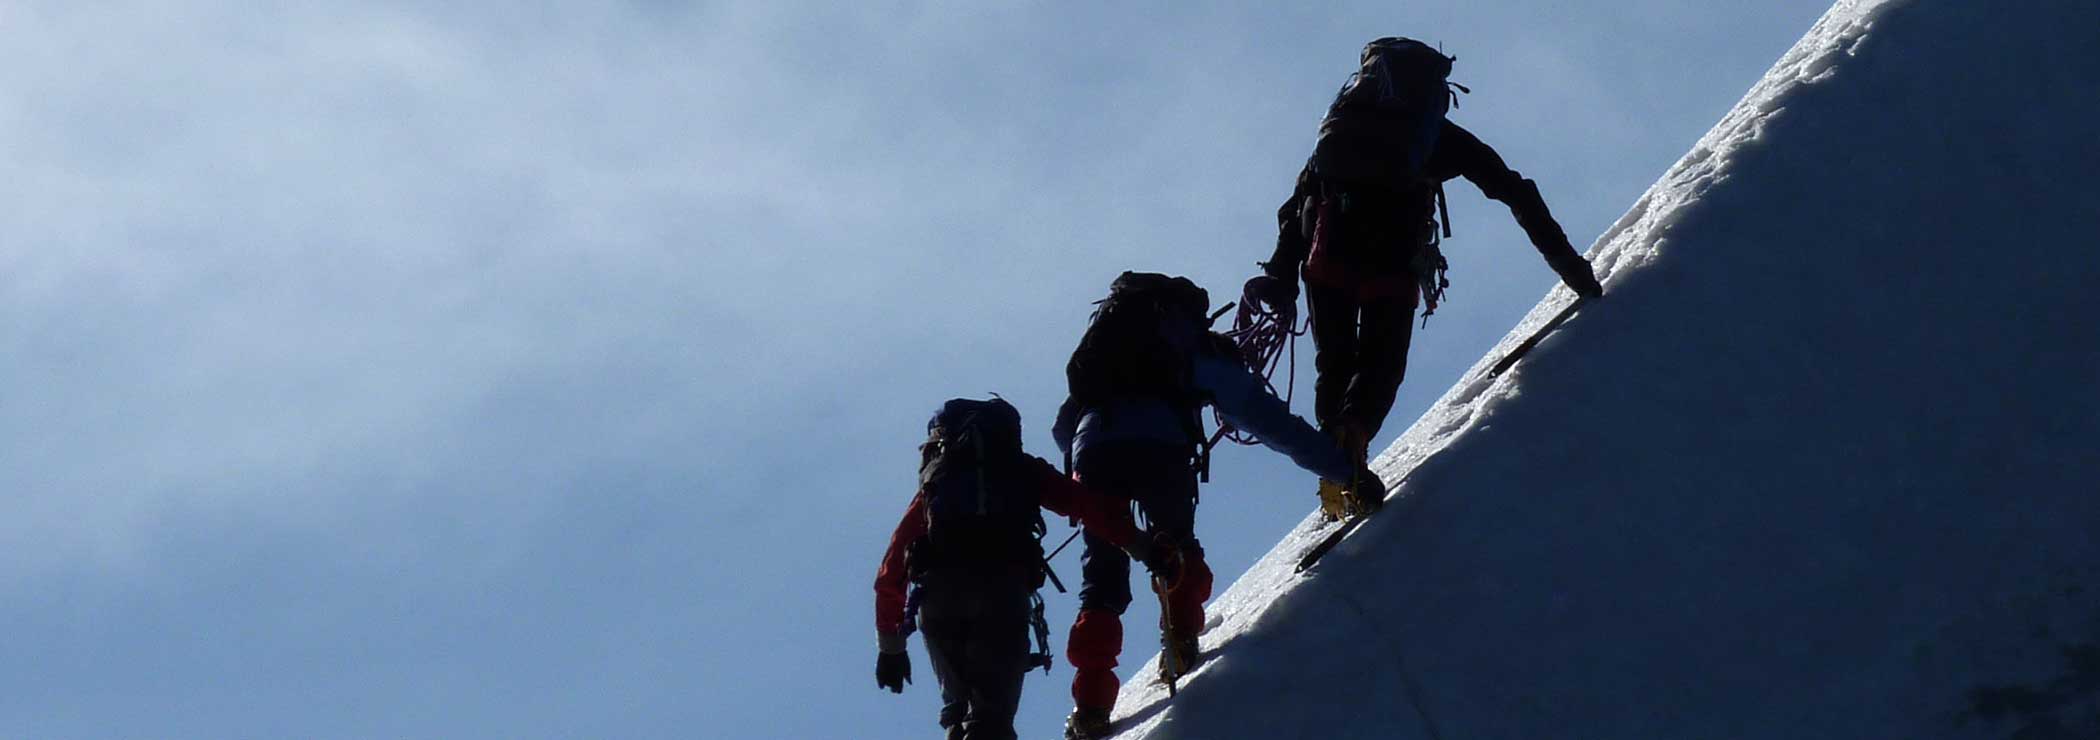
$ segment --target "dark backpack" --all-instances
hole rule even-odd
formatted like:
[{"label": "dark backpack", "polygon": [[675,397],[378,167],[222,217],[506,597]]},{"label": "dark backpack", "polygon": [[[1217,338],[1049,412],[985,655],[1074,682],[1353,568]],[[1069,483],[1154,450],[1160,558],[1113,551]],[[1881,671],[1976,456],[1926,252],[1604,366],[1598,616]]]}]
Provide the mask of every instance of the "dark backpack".
[{"label": "dark backpack", "polygon": [[[1329,231],[1313,235],[1315,257],[1327,256],[1330,239],[1346,244],[1330,257],[1341,264],[1400,266],[1416,278],[1427,316],[1433,313],[1449,283],[1445,276],[1448,265],[1439,248],[1438,224],[1444,238],[1452,235],[1442,181],[1427,169],[1448,113],[1465,87],[1447,81],[1455,59],[1413,38],[1385,37],[1367,44],[1360,58],[1360,70],[1345,83],[1324,117],[1309,168],[1321,185],[1321,195],[1306,202],[1318,215],[1304,219],[1308,228]],[[1367,229],[1400,246],[1396,249],[1372,249],[1360,233]],[[1360,232],[1356,238],[1338,236],[1334,230]],[[1317,269],[1308,264],[1308,276]]]},{"label": "dark backpack", "polygon": [[1313,158],[1315,168],[1323,178],[1347,182],[1379,183],[1399,190],[1431,187],[1425,169],[1456,93],[1447,79],[1454,59],[1419,41],[1389,36],[1369,43],[1362,53],[1360,70],[1351,76],[1338,93],[1323,120]]},{"label": "dark backpack", "polygon": [[1190,387],[1188,348],[1170,340],[1169,333],[1186,332],[1192,341],[1204,334],[1209,303],[1207,292],[1187,279],[1155,273],[1124,272],[1112,282],[1109,295],[1098,303],[1079,344],[1067,363],[1068,392],[1079,407],[1097,407],[1117,397],[1154,396],[1194,408],[1196,400]]},{"label": "dark backpack", "polygon": [[927,497],[927,530],[912,556],[914,572],[943,567],[966,567],[984,571],[1015,570],[1039,577],[1043,561],[1040,539],[1045,531],[1036,481],[1031,480],[1030,458],[1022,451],[1019,413],[1003,399],[984,400],[954,399],[946,402],[928,422],[928,438],[923,448],[919,487]]}]

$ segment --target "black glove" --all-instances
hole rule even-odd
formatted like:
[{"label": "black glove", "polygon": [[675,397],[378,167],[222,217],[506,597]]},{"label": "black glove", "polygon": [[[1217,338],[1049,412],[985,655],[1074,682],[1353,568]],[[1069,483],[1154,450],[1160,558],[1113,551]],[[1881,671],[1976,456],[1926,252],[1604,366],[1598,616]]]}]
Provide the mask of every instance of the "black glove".
[{"label": "black glove", "polygon": [[1261,275],[1250,279],[1244,284],[1243,295],[1245,299],[1266,305],[1270,311],[1287,315],[1293,313],[1298,295],[1298,286],[1295,277],[1289,280],[1271,275]]},{"label": "black glove", "polygon": [[1590,298],[1601,297],[1604,291],[1594,274],[1592,265],[1586,260],[1578,256],[1571,256],[1566,258],[1553,260],[1549,264],[1568,287],[1581,296]]},{"label": "black glove", "polygon": [[884,652],[879,654],[876,670],[876,676],[879,688],[887,689],[893,693],[901,693],[905,684],[911,683],[911,667],[908,652]]},{"label": "black glove", "polygon": [[1298,261],[1288,261],[1282,258],[1273,258],[1269,261],[1256,263],[1262,268],[1264,275],[1273,278],[1287,286],[1294,296],[1300,279],[1299,270],[1302,258]]}]

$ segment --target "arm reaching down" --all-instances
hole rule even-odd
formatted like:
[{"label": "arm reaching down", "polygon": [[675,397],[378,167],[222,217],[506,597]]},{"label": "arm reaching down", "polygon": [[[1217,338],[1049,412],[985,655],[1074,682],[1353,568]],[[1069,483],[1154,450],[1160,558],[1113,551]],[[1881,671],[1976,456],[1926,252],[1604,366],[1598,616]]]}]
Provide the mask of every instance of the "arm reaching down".
[{"label": "arm reaching down", "polygon": [[1593,297],[1602,295],[1602,288],[1596,279],[1591,265],[1574,249],[1564,231],[1551,214],[1535,182],[1512,170],[1494,150],[1464,128],[1447,121],[1438,141],[1435,169],[1453,176],[1462,176],[1477,186],[1486,197],[1504,203],[1537,251],[1570,288],[1580,295]]},{"label": "arm reaching down", "polygon": [[1330,481],[1349,481],[1356,472],[1356,464],[1336,442],[1290,411],[1286,404],[1268,391],[1261,379],[1233,358],[1210,353],[1196,353],[1192,359],[1192,373],[1195,386],[1208,394],[1221,416],[1234,427],[1253,434],[1263,445],[1288,457],[1301,468]]},{"label": "arm reaching down", "polygon": [[1031,457],[1032,465],[1038,469],[1037,477],[1041,486],[1040,502],[1042,507],[1060,515],[1076,518],[1090,531],[1104,538],[1117,547],[1129,548],[1141,538],[1128,512],[1127,503],[1097,492],[1061,474],[1046,461]]}]

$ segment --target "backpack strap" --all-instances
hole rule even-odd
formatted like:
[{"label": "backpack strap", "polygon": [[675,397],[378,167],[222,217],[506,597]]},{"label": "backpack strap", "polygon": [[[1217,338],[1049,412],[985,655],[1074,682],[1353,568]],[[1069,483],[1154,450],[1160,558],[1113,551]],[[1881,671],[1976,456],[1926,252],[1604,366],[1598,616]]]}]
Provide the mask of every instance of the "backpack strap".
[{"label": "backpack strap", "polygon": [[1438,211],[1443,238],[1450,238],[1452,235],[1448,205],[1443,182],[1438,181],[1435,187],[1434,194]]}]

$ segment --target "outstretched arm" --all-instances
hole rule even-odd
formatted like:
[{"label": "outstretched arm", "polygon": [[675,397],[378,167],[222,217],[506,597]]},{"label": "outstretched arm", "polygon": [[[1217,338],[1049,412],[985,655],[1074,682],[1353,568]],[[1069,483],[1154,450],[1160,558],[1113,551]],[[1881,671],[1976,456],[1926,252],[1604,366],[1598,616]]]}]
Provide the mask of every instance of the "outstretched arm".
[{"label": "outstretched arm", "polygon": [[1563,229],[1553,217],[1535,183],[1511,169],[1493,149],[1462,127],[1447,121],[1438,141],[1438,153],[1444,167],[1478,186],[1484,195],[1506,205],[1535,248],[1569,287],[1585,297],[1603,294],[1590,265],[1571,245]]},{"label": "outstretched arm", "polygon": [[1127,504],[1095,491],[1060,473],[1046,461],[1039,458],[1030,458],[1041,488],[1040,502],[1043,507],[1057,514],[1078,519],[1090,532],[1103,537],[1117,547],[1129,548],[1138,538],[1139,534],[1128,513]]},{"label": "outstretched arm", "polygon": [[1235,427],[1253,434],[1265,446],[1287,456],[1300,467],[1330,481],[1349,481],[1356,472],[1355,462],[1334,440],[1321,433],[1306,421],[1290,412],[1286,404],[1268,391],[1261,380],[1235,359],[1208,353],[1197,353],[1191,361],[1195,385],[1207,393],[1223,418]]}]

